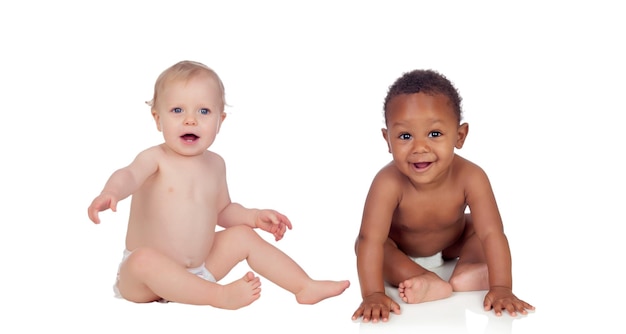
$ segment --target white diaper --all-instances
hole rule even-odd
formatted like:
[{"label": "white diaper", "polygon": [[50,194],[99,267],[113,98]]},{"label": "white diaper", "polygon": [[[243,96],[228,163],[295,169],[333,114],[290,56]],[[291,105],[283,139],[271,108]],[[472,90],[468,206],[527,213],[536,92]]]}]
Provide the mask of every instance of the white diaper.
[{"label": "white diaper", "polygon": [[444,261],[443,262],[442,252],[439,252],[434,255],[427,257],[417,257],[419,258],[410,257],[413,261],[421,266],[425,269],[432,269],[440,266],[443,265]]},{"label": "white diaper", "polygon": [[[187,270],[191,273],[199,277],[211,282],[216,282],[216,280],[209,270],[203,264],[194,268],[188,268]],[[115,282],[113,286],[114,296],[118,298],[122,298],[122,297],[118,288],[119,274],[119,269],[124,261],[125,261],[132,252],[125,249],[124,251],[122,260],[119,265],[117,274]],[[167,302],[166,300],[162,299],[158,302]]]}]

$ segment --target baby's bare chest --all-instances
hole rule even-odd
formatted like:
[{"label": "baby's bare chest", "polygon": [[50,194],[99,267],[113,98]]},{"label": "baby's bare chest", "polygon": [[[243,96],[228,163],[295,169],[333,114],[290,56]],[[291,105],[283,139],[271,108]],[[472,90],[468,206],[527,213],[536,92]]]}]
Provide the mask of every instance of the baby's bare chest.
[{"label": "baby's bare chest", "polygon": [[451,228],[463,221],[463,217],[467,206],[463,192],[454,192],[440,193],[434,192],[419,194],[413,193],[405,194],[395,210],[392,222],[393,228],[409,232],[434,232],[439,230]]},{"label": "baby's bare chest", "polygon": [[164,165],[148,184],[146,184],[154,196],[162,196],[162,205],[167,205],[167,202],[178,202],[203,203],[212,202],[225,187],[225,181],[223,175],[205,166],[186,166],[187,168],[179,168],[175,165]]}]

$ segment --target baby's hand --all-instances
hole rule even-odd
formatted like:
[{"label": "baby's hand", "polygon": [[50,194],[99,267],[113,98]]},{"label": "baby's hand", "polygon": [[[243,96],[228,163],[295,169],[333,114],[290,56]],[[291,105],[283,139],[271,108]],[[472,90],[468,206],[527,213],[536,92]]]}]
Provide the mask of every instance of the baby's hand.
[{"label": "baby's hand", "polygon": [[501,316],[503,310],[508,312],[512,316],[517,316],[518,312],[525,315],[528,313],[527,310],[534,310],[535,307],[519,299],[513,294],[511,289],[504,287],[492,287],[484,298],[484,307],[485,311],[494,310],[496,316]]},{"label": "baby's hand", "polygon": [[359,308],[355,311],[352,317],[352,320],[356,320],[362,316],[363,318],[363,322],[368,322],[371,320],[374,324],[381,320],[386,323],[389,319],[390,311],[396,314],[400,314],[400,305],[380,291],[379,293],[375,293],[365,297]]},{"label": "baby's hand", "polygon": [[109,193],[102,193],[94,199],[88,209],[88,215],[90,219],[96,224],[101,223],[99,218],[98,213],[105,210],[110,209],[114,212],[116,211],[116,206],[118,201],[117,197]]},{"label": "baby's hand", "polygon": [[255,222],[255,226],[274,235],[276,241],[282,239],[287,229],[292,229],[292,225],[288,218],[282,214],[274,210],[269,210],[265,209],[263,210],[258,210],[258,214]]}]

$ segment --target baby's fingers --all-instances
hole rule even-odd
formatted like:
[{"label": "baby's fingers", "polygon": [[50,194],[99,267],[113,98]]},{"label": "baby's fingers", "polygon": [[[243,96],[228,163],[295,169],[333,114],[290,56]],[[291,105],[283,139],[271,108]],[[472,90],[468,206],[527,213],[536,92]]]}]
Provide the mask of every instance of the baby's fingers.
[{"label": "baby's fingers", "polygon": [[110,205],[110,209],[114,212],[118,211],[117,210],[117,200],[113,199],[111,199]]},{"label": "baby's fingers", "polygon": [[352,320],[356,320],[362,316],[363,316],[364,312],[364,308],[365,307],[361,306],[353,313],[352,318]]},{"label": "baby's fingers", "polygon": [[516,310],[520,313],[524,315],[528,314],[528,310],[532,310],[531,311],[535,309],[534,306],[531,305],[525,302],[520,300],[521,301],[516,302],[515,305]]},{"label": "baby's fingers", "polygon": [[532,305],[524,301],[520,301],[523,303],[524,309],[525,310],[529,310],[534,311],[535,309],[536,308]]},{"label": "baby's fingers", "polygon": [[281,220],[279,215],[278,213],[273,211],[274,210],[264,210],[264,215],[261,216],[261,221],[267,223],[268,223],[273,226],[272,229],[273,229],[281,224]]},{"label": "baby's fingers", "polygon": [[280,224],[277,228],[275,232],[273,233],[275,237],[276,241],[282,239],[286,231],[286,228],[284,224]]},{"label": "baby's fingers", "polygon": [[95,198],[91,204],[88,209],[88,217],[95,223],[99,225],[100,221],[98,213],[105,210],[110,209],[114,212],[116,212],[117,200],[116,198],[108,196],[103,194]]},{"label": "baby's fingers", "polygon": [[[501,303],[495,302],[497,303],[485,303],[485,308],[484,306],[485,311],[490,311],[492,308],[496,316],[500,316],[502,315],[502,311],[504,308],[503,304]],[[511,315],[515,316],[514,314]]]},{"label": "baby's fingers", "polygon": [[493,301],[492,302],[492,298],[489,297],[491,296],[487,296],[484,301],[484,310],[487,311],[493,310],[497,317],[502,315],[503,302]]},{"label": "baby's fingers", "polygon": [[98,216],[99,211],[98,209],[91,207],[89,207],[88,212],[88,216],[93,223],[98,224],[100,223],[99,214]]},{"label": "baby's fingers", "polygon": [[526,315],[529,312],[526,310],[534,310],[534,307],[527,303],[517,300],[519,301],[497,301],[493,303],[485,301],[485,310],[487,311],[492,308],[497,316],[501,316],[503,312],[509,313],[509,315],[514,317],[520,314]]},{"label": "baby's fingers", "polygon": [[279,224],[283,225],[283,224],[285,225],[281,227],[285,228],[292,229],[292,225],[289,219],[284,215],[277,212],[276,214],[278,218]]},{"label": "baby's fingers", "polygon": [[391,312],[395,313],[396,314],[401,314],[400,307],[400,305],[394,301],[392,301],[391,306]]},{"label": "baby's fingers", "polygon": [[382,321],[387,321],[389,317],[389,313],[388,309],[379,305],[375,305],[370,307],[369,306],[365,308],[365,311],[363,315],[363,321],[366,322],[372,321],[373,323],[377,323],[378,321],[382,319]]},{"label": "baby's fingers", "polygon": [[[360,314],[363,318],[363,322],[369,322],[378,323],[379,321],[388,322],[390,314],[390,309],[383,305],[367,305],[367,306],[359,308],[353,317],[353,321],[357,319]],[[392,311],[399,314],[399,305],[396,310],[392,305]]]}]

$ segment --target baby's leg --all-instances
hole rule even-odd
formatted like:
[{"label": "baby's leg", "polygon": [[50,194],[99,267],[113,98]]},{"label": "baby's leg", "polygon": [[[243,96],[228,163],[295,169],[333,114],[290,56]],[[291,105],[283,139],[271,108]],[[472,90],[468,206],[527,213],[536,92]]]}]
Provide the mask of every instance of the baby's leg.
[{"label": "baby's leg", "polygon": [[136,302],[151,302],[162,298],[170,301],[188,304],[203,305],[210,305],[221,308],[236,309],[248,305],[259,298],[260,288],[260,280],[251,273],[248,273],[242,278],[226,286],[222,286],[205,280],[188,272],[186,268],[180,265],[166,256],[155,250],[147,248],[135,249],[121,266],[118,287],[120,292],[125,299]]},{"label": "baby's leg", "polygon": [[450,297],[452,293],[452,289],[451,285],[443,280],[436,274],[427,270],[424,274],[412,277],[400,283],[398,287],[400,298],[407,303],[413,304],[442,299]]},{"label": "baby's leg", "polygon": [[212,250],[206,262],[207,267],[218,280],[226,275],[236,263],[245,259],[253,270],[283,288],[293,293],[300,304],[314,304],[327,298],[341,294],[349,285],[349,281],[312,280],[299,265],[284,253],[263,239],[251,228],[243,225],[228,228],[216,234]]},{"label": "baby's leg", "polygon": [[465,241],[459,255],[459,259],[451,276],[449,281],[452,286],[454,291],[466,291],[489,290],[489,285],[488,268],[481,244],[476,234],[472,234]]},{"label": "baby's leg", "polygon": [[383,266],[384,278],[390,284],[398,287],[400,298],[407,303],[418,303],[446,298],[452,294],[452,288],[449,283],[440,278],[438,275],[425,269],[416,263],[403,252],[397,248],[395,244],[392,240],[388,240],[385,244],[384,249],[384,262]]}]

